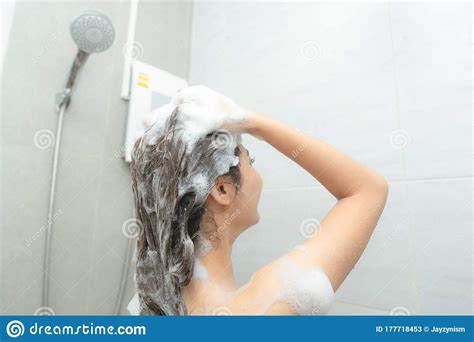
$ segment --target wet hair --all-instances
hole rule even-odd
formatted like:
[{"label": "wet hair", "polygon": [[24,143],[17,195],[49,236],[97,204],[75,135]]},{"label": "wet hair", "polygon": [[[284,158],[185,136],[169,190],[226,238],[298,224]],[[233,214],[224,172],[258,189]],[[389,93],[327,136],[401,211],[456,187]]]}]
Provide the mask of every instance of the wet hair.
[{"label": "wet hair", "polygon": [[[206,199],[217,178],[224,175],[229,175],[237,188],[242,180],[239,165],[228,164],[229,153],[234,160],[240,155],[240,150],[234,143],[224,148],[215,142],[217,132],[212,132],[197,140],[190,152],[178,123],[179,110],[175,109],[167,120],[161,135],[150,144],[145,135],[139,138],[134,145],[130,168],[131,172],[136,214],[139,230],[135,255],[136,263],[135,282],[140,304],[140,315],[188,315],[187,309],[181,294],[181,289],[190,283],[193,274],[195,255],[200,237],[198,233],[205,210]],[[199,182],[189,181],[200,175]]]}]

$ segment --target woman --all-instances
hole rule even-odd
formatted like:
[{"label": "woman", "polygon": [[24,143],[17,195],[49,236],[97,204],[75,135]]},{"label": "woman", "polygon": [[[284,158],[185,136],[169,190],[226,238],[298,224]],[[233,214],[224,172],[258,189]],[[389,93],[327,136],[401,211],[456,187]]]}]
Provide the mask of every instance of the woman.
[{"label": "woman", "polygon": [[[136,259],[137,265],[135,277],[137,294],[136,315],[313,315],[326,313],[334,300],[334,293],[354,267],[366,246],[386,203],[388,188],[386,180],[379,174],[347,156],[324,142],[258,113],[244,110],[224,96],[202,86],[181,89],[171,103],[158,112],[156,122],[135,145],[131,167],[137,217],[141,226],[137,243]],[[337,202],[321,221],[317,232],[296,246],[288,246],[288,252],[256,271],[245,285],[237,287],[234,278],[231,256],[232,245],[241,233],[259,221],[258,203],[262,187],[262,178],[253,166],[249,151],[241,144],[240,134],[251,134],[269,144],[302,167],[336,197]],[[275,229],[291,229],[291,227],[275,227]]]}]

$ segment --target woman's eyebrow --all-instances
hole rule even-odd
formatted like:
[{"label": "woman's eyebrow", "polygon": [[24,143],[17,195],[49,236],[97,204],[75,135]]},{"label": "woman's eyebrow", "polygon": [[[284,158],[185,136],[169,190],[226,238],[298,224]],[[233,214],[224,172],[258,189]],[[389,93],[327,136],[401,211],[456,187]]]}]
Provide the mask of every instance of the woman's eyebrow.
[{"label": "woman's eyebrow", "polygon": [[247,154],[249,157],[249,151],[246,147]]}]

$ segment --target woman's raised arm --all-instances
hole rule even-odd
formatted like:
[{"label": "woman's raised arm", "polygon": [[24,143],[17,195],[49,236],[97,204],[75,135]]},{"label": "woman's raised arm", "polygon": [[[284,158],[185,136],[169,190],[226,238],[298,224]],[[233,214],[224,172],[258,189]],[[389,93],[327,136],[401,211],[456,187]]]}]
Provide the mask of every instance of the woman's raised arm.
[{"label": "woman's raised arm", "polygon": [[320,222],[319,231],[303,243],[311,255],[311,264],[322,267],[328,276],[335,292],[353,268],[363,252],[377,223],[385,205],[388,193],[388,184],[382,175],[354,160],[342,152],[322,141],[290,127],[278,121],[257,113],[253,113],[244,123],[245,131],[265,141],[289,158],[301,166],[323,185],[338,200],[335,205]]}]

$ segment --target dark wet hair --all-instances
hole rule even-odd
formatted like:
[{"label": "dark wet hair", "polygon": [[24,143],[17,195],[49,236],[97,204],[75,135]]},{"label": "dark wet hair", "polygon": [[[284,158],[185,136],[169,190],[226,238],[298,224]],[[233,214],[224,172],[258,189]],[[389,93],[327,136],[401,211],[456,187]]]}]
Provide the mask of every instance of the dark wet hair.
[{"label": "dark wet hair", "polygon": [[[187,309],[181,294],[181,289],[190,283],[194,271],[195,247],[199,238],[198,232],[204,215],[206,198],[218,176],[228,175],[236,185],[240,185],[241,177],[239,165],[231,166],[226,173],[220,175],[218,164],[219,156],[230,151],[212,142],[217,132],[212,132],[197,141],[192,151],[187,151],[187,146],[177,125],[179,110],[175,109],[166,122],[162,135],[152,144],[147,143],[145,135],[138,139],[133,148],[131,165],[132,187],[134,195],[136,216],[139,227],[139,231],[136,248],[136,261],[135,282],[140,304],[140,315],[188,315]],[[199,195],[199,191],[191,186],[180,191],[180,183],[198,173],[204,173],[211,185],[205,197]],[[233,149],[234,156],[241,155],[238,146]]]}]

